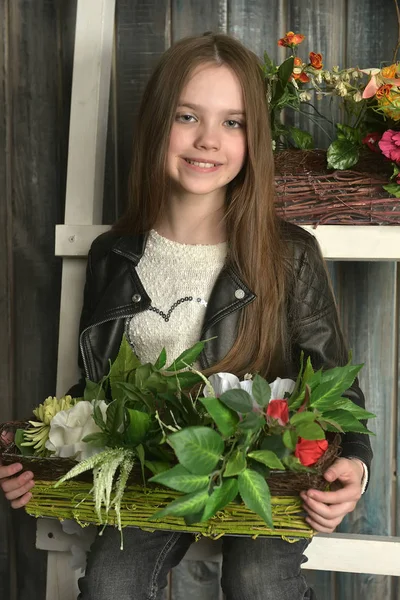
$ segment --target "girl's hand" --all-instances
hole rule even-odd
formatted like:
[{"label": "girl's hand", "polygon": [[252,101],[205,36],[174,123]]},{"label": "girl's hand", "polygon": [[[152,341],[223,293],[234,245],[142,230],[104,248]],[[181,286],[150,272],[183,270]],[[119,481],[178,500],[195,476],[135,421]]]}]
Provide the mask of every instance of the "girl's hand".
[{"label": "girl's hand", "polygon": [[362,481],[364,473],[362,462],[357,459],[338,458],[333,464],[324,474],[325,479],[330,483],[337,481],[342,485],[341,490],[325,492],[312,489],[299,493],[304,502],[303,506],[308,514],[306,520],[316,531],[324,533],[332,533],[348,513],[352,512],[361,496],[362,488]]},{"label": "girl's hand", "polygon": [[0,461],[0,485],[4,492],[7,499],[11,501],[11,506],[15,509],[23,507],[28,503],[32,496],[30,490],[34,487],[33,474],[32,472],[25,472],[16,477],[12,477],[23,469],[21,463],[16,463],[7,466],[3,466]]}]

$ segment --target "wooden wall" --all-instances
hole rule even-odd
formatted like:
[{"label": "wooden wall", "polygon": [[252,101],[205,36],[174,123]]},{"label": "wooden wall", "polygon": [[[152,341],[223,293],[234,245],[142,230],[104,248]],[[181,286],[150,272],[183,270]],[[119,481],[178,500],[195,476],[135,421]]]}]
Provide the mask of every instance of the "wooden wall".
[{"label": "wooden wall", "polygon": [[[74,24],[76,0],[0,0],[0,138],[6,142],[0,146],[0,329],[4,337],[0,349],[0,420],[25,417],[32,407],[54,391],[59,307],[60,263],[54,257],[54,224],[62,222],[65,185]],[[184,36],[211,30],[233,33],[260,56],[266,49],[271,56],[281,61],[285,54],[275,43],[288,29],[305,33],[304,58],[310,50],[323,52],[326,65],[372,67],[390,59],[398,37],[394,0],[217,0],[117,0],[114,68],[111,86],[104,206],[104,223],[111,223],[123,208],[130,157],[132,131],[140,97],[153,66],[170,43]],[[355,360],[367,363],[361,377],[369,408],[379,416],[372,426],[377,435],[373,440],[375,459],[369,492],[340,530],[385,535],[400,534],[399,479],[395,477],[395,459],[400,451],[398,385],[398,279],[396,263],[341,263],[329,264],[345,329]],[[20,512],[11,514],[3,502],[0,512],[0,598],[15,600],[45,600],[45,555],[34,549],[34,522]],[[307,572],[320,600],[399,600],[400,590],[394,578],[378,576]],[[171,599],[217,600],[219,594],[217,565],[185,562],[172,573]],[[326,146],[328,137],[317,132],[319,146]]]},{"label": "wooden wall", "polygon": [[[63,220],[74,27],[74,3],[55,0],[0,0],[0,298],[0,384],[1,388],[0,421],[29,416],[33,407],[55,391],[61,267],[60,260],[54,257],[54,226]],[[0,516],[0,597],[5,600],[45,600],[46,553],[35,549],[36,522],[22,511],[12,511],[2,500]]]}]

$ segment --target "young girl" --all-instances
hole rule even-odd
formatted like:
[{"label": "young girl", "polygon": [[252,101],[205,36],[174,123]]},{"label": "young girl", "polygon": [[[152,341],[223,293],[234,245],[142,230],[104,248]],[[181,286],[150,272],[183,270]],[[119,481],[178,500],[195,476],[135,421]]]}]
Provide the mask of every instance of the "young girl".
[{"label": "young girl", "polygon": [[[164,345],[171,359],[199,339],[215,338],[207,343],[199,363],[206,374],[225,371],[241,376],[248,372],[259,372],[270,380],[277,376],[295,378],[301,350],[311,357],[314,368],[329,367],[347,362],[347,354],[326,269],[315,239],[298,227],[279,221],[274,212],[273,156],[264,82],[258,58],[234,39],[224,35],[208,34],[179,41],[165,53],[146,88],[139,115],[132,167],[130,199],[126,213],[111,231],[94,240],[89,256],[80,334],[81,365],[87,378],[96,381],[107,371],[108,361],[116,356],[124,331],[141,360],[154,362]],[[194,538],[191,534],[157,531],[152,533],[133,528],[124,530],[125,550],[119,550],[119,532],[110,526],[92,547],[85,577],[80,580],[81,600],[148,600],[158,598],[166,585],[168,571],[182,559]],[[297,600],[313,597],[300,570],[307,541],[290,544],[283,540],[226,536],[223,540],[223,563],[222,586],[227,600]],[[329,482],[338,481],[342,487],[338,491],[322,492],[311,490],[302,494],[308,521],[317,531],[332,532],[347,513],[355,509],[372,456],[367,435],[345,434],[342,440],[342,455],[324,475]],[[22,465],[0,467],[3,490],[15,509],[28,503],[33,480],[29,473],[13,477]],[[356,381],[347,395],[364,407],[364,397]],[[79,385],[72,392],[79,396]]]}]

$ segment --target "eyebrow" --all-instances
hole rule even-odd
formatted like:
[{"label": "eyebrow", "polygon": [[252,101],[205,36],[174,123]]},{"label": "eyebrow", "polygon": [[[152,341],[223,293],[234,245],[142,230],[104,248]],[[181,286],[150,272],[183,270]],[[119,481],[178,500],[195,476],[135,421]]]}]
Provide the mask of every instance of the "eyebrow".
[{"label": "eyebrow", "polygon": [[[190,109],[197,110],[201,110],[201,106],[196,104],[182,101],[183,102],[179,102],[178,107],[178,108],[183,107],[192,108]],[[227,111],[223,111],[224,113],[232,115],[240,115],[245,116],[245,112],[241,111],[243,110],[228,109]]]}]

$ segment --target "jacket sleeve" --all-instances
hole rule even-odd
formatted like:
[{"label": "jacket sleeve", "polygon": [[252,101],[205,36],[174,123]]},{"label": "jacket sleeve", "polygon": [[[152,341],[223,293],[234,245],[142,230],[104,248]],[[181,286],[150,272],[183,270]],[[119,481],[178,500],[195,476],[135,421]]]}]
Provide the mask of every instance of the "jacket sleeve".
[{"label": "jacket sleeve", "polygon": [[[300,353],[303,349],[305,356],[310,356],[314,369],[335,367],[345,365],[348,361],[348,352],[339,321],[337,309],[327,269],[318,244],[313,235],[309,238],[296,262],[296,277],[293,290],[291,322],[293,335],[292,340],[293,357],[295,364],[299,364]],[[353,433],[344,433],[342,437],[342,457],[358,457],[370,468],[372,453],[369,436],[365,434]],[[364,408],[366,403],[357,378],[345,395],[355,403]]]}]

